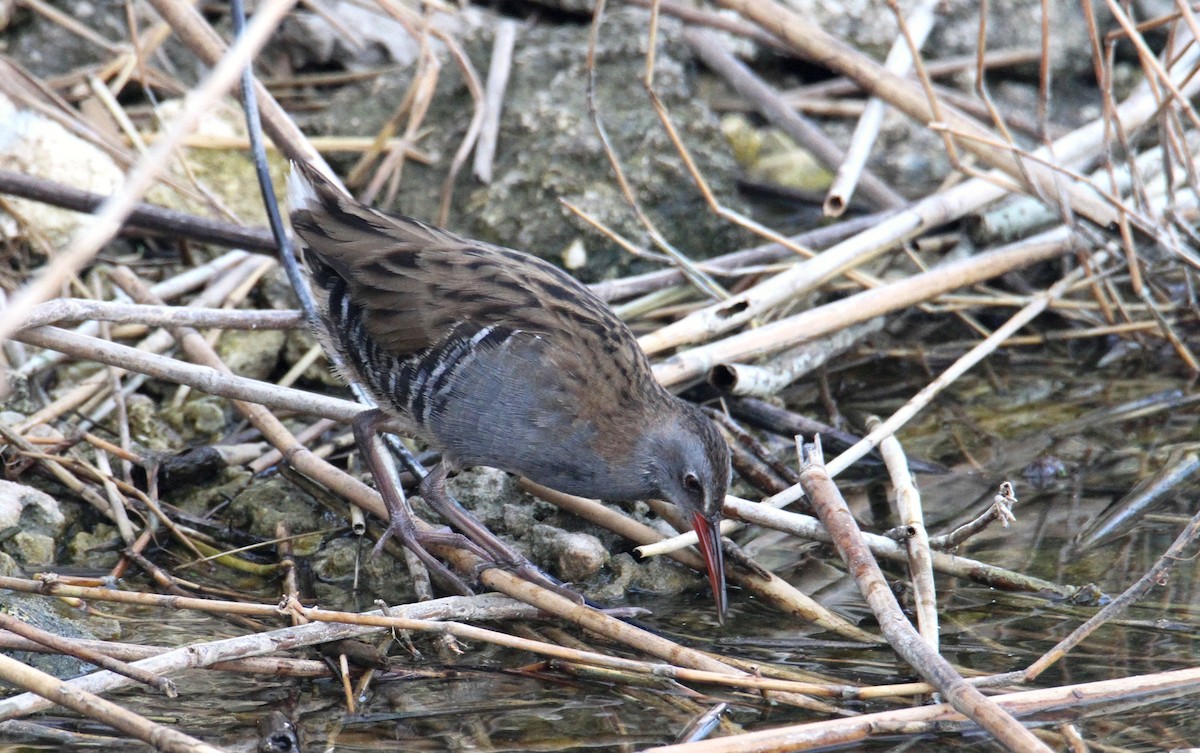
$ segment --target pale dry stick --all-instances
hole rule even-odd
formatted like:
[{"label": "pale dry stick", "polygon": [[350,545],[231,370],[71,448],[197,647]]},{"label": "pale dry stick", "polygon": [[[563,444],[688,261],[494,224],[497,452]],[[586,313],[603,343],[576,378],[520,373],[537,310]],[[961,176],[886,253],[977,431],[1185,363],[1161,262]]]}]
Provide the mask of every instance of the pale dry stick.
[{"label": "pale dry stick", "polygon": [[280,386],[290,387],[319,359],[324,356],[324,351],[322,347],[319,343],[314,343],[292,366],[277,382]]},{"label": "pale dry stick", "polygon": [[[204,669],[251,675],[258,674],[279,677],[327,677],[330,669],[324,662],[317,660],[276,657],[259,658],[255,657],[215,663]],[[134,662],[163,654],[174,648],[166,647],[77,638],[71,638],[72,644],[127,662]],[[0,633],[0,649],[7,651],[23,651],[39,653],[49,653],[55,651],[33,641],[8,633]]]},{"label": "pale dry stick", "polygon": [[[936,379],[924,388],[877,428],[828,464],[829,473],[835,477],[848,467],[874,449],[882,438],[893,434],[919,412],[942,390],[992,352],[1010,336],[1042,312],[1051,300],[1060,297],[1082,276],[1078,270],[1065,277],[1045,292],[1039,295],[987,338],[961,357]],[[1034,239],[1033,249],[1038,249],[1049,258],[1070,249],[1071,239],[1066,227]],[[694,545],[695,532],[689,532],[664,542],[650,550],[639,550],[643,557],[662,553],[672,547]],[[763,501],[774,507],[782,508],[798,500],[804,493],[798,484]],[[852,302],[879,291],[868,291],[837,303]],[[935,274],[936,270],[909,278],[907,282]],[[722,523],[721,532],[726,535],[733,530]],[[755,332],[771,328],[776,325],[766,325]]]},{"label": "pale dry stick", "polygon": [[805,444],[797,437],[797,450],[800,457],[800,482],[810,503],[833,538],[835,547],[879,623],[881,630],[894,650],[924,679],[936,688],[953,707],[977,723],[1008,749],[1017,753],[1040,751],[1050,753],[1050,749],[993,701],[965,682],[955,669],[922,639],[905,617],[883,573],[866,544],[850,510],[825,468],[819,438],[813,445]]},{"label": "pale dry stick", "polygon": [[[300,445],[305,445],[335,427],[339,423],[333,420],[322,418],[295,434],[296,440]],[[272,448],[259,458],[249,463],[248,468],[255,476],[283,461],[285,455],[276,448]],[[352,529],[360,536],[365,529],[359,529],[352,520]],[[355,507],[352,512],[359,510]]]},{"label": "pale dry stick", "polygon": [[87,80],[89,88],[104,107],[106,111],[120,129],[125,138],[132,144],[135,151],[140,154],[146,152],[146,145],[126,112],[120,105],[111,91],[98,79],[93,75],[88,75]]},{"label": "pale dry stick", "polygon": [[[257,264],[252,270],[226,298],[222,303],[220,307],[231,310],[242,302],[260,282],[262,277],[278,266],[279,262],[275,257],[264,256],[256,258]],[[175,392],[171,399],[171,405],[177,408],[182,406],[190,393],[190,388],[181,385]],[[215,349],[223,330],[214,328],[202,333],[205,339],[213,349]],[[136,279],[136,274],[128,267],[123,266],[118,268],[122,273],[122,279]]]},{"label": "pale dry stick", "polygon": [[[763,80],[722,45],[718,37],[710,32],[696,29],[687,29],[683,35],[690,48],[708,67],[723,78],[738,94],[751,102],[754,108],[770,122],[806,148],[823,164],[833,171],[845,160],[846,153],[818,127],[795,112],[790,105],[784,103],[781,94]],[[875,206],[885,209],[901,207],[908,203],[904,198],[871,172],[865,171],[861,182],[863,194]]]},{"label": "pale dry stick", "polygon": [[129,518],[126,506],[127,502],[111,479],[115,477],[109,460],[108,453],[101,451],[95,451],[94,456],[97,469],[102,476],[101,483],[105,491],[111,513],[110,517],[115,524],[119,534],[126,545],[130,545],[136,540],[137,532]]},{"label": "pale dry stick", "polygon": [[[649,217],[644,212],[627,179],[619,158],[613,148],[600,114],[595,95],[596,89],[596,55],[602,19],[605,11],[605,0],[596,0],[589,35],[586,66],[587,77],[586,98],[589,116],[623,198],[656,246],[664,252],[684,275],[686,280],[707,296],[719,300],[727,298],[728,294],[710,275],[698,268],[692,260],[669,243]],[[648,48],[647,66],[652,65],[652,58],[648,56],[654,48],[655,40],[652,32]],[[652,11],[652,21],[657,21],[657,13]]]},{"label": "pale dry stick", "polygon": [[665,307],[680,303],[691,298],[691,289],[685,285],[662,289],[611,307],[613,311],[619,318],[628,323],[648,315],[652,315],[660,311]]},{"label": "pale dry stick", "polygon": [[[391,626],[380,626],[364,620],[370,615],[325,612],[326,621],[175,648],[132,663],[141,670],[163,675],[191,668],[209,667],[222,662],[251,658],[302,647],[374,633]],[[499,620],[536,618],[536,612],[507,598],[487,595],[474,597],[455,597],[390,608],[403,619],[424,626],[426,630],[440,630],[441,620]],[[18,590],[36,593],[44,592],[76,595],[81,598],[158,606],[175,609],[196,609],[277,618],[281,612],[278,605],[248,604],[184,597],[118,592],[107,589],[38,584],[11,578]],[[70,681],[68,687],[79,692],[105,693],[130,685],[129,679],[108,671],[98,671]],[[0,719],[8,720],[49,709],[50,703],[29,693],[0,699]],[[339,624],[335,614],[345,619]]]},{"label": "pale dry stick", "polygon": [[[1049,594],[1056,598],[1070,599],[1080,591],[1078,587],[1062,585],[1009,570],[977,560],[932,550],[931,559],[935,571],[953,577],[962,578],[1000,590],[1031,592]],[[818,520],[810,516],[779,509],[773,496],[758,503],[736,498],[728,498],[725,505],[726,514],[735,519],[764,528],[780,531],[801,538],[824,543],[831,543],[831,537]],[[903,565],[907,564],[909,557],[906,548],[891,538],[881,535],[865,533],[866,542],[875,556]],[[780,493],[786,497],[794,495],[790,488]]]},{"label": "pale dry stick", "polygon": [[[956,381],[960,377],[992,353],[1012,335],[1045,311],[1051,301],[1057,299],[1084,277],[1082,267],[1065,276],[1047,290],[1037,295],[1024,307],[986,338],[959,359],[888,418],[854,445],[842,453],[829,464],[830,473],[836,475],[874,449],[882,438],[892,435],[929,404],[938,394]],[[1107,258],[1107,253],[1101,252],[1094,257],[1098,266]]]},{"label": "pale dry stick", "polygon": [[[881,440],[879,449],[888,472],[894,492],[897,515],[906,530],[905,544],[909,555],[908,570],[913,587],[915,608],[919,633],[934,652],[939,650],[939,633],[936,594],[928,532],[925,528],[920,496],[908,467],[907,459],[899,441],[892,435]],[[881,421],[872,415],[867,422],[868,429],[874,429]]]},{"label": "pale dry stick", "polygon": [[[227,253],[207,264],[191,269],[157,284],[152,288],[155,293],[166,300],[172,300],[195,288],[205,284],[215,277],[237,266],[249,255],[245,251],[235,250]],[[29,377],[62,361],[61,354],[46,352],[28,360],[17,372],[23,377]],[[98,332],[98,325],[87,321],[75,330],[81,334],[92,335]]]},{"label": "pale dry stick", "polygon": [[[111,383],[110,388],[111,395],[106,402],[111,402],[117,428],[118,441],[124,453],[117,455],[124,481],[132,484],[133,476],[133,464],[125,455],[129,453],[133,443],[129,420],[129,413],[127,401],[127,393],[124,387],[123,379],[116,369],[109,367]],[[101,325],[101,336],[106,339],[113,339],[113,327],[107,322]],[[97,451],[97,455],[107,458],[108,452]],[[119,516],[125,516],[123,505],[121,509],[117,511]],[[101,419],[90,419],[97,424]],[[126,538],[127,543],[132,543],[132,538]],[[101,406],[106,409],[107,405]]]},{"label": "pale dry stick", "polygon": [[[131,447],[131,435],[121,371],[110,366],[105,369],[109,377],[108,389],[113,410],[116,414],[117,434],[122,447]],[[105,481],[104,487],[113,511],[118,530],[126,545],[132,544],[136,537],[131,523],[126,512],[125,501],[112,483]],[[112,476],[108,453],[98,450],[95,454],[97,464],[101,472]],[[100,274],[91,274],[92,294],[98,298],[103,297],[103,286]],[[111,323],[101,321],[99,330],[101,338],[109,340],[113,339]],[[127,482],[132,480],[132,466],[127,460],[121,460],[122,478]]]},{"label": "pale dry stick", "polygon": [[702,377],[720,364],[765,356],[838,330],[849,325],[892,313],[932,299],[938,295],[1061,255],[1070,251],[1070,234],[1067,228],[1061,227],[1016,243],[953,262],[946,263],[879,288],[864,291],[768,324],[701,346],[680,352],[653,365],[653,370],[658,381],[668,387],[683,385]]},{"label": "pale dry stick", "polygon": [[[773,0],[717,0],[718,5],[738,11],[744,17],[757,23],[786,42],[801,56],[819,61],[828,68],[854,79],[870,93],[884,99],[895,108],[921,123],[942,122],[955,132],[973,136],[990,136],[990,132],[977,122],[950,108],[940,107],[940,114],[932,111],[931,105],[920,85],[891,73],[870,58],[830,35],[796,12]],[[1031,189],[1048,197],[1058,197],[1055,183],[1057,176],[1037,165],[1023,165],[1021,155],[1008,148],[996,148],[973,139],[963,143],[963,147],[987,164],[1018,180],[1027,172],[1033,182]],[[1087,217],[1103,228],[1116,223],[1119,212],[1096,193],[1093,187],[1072,184],[1064,186],[1072,210]]]},{"label": "pale dry stick", "polygon": [[118,705],[92,694],[74,689],[67,683],[0,653],[0,674],[7,682],[47,699],[47,704],[57,704],[77,712],[90,719],[99,721],[147,743],[166,753],[225,753],[221,750],[166,726],[157,724]]},{"label": "pale dry stick", "polygon": [[943,550],[954,548],[989,527],[991,523],[998,520],[1006,529],[1015,518],[1011,511],[1017,501],[1012,484],[1006,481],[1000,483],[997,494],[993,498],[993,503],[989,508],[972,520],[944,534],[929,539],[929,545],[932,549]]},{"label": "pale dry stick", "polygon": [[[1160,208],[1194,201],[1195,190],[1178,191],[1186,177],[1177,173],[1168,184],[1168,174],[1158,148],[1154,147],[1143,151],[1128,163],[1113,167],[1107,164],[1088,173],[1086,180],[1097,183],[1107,178],[1113,194],[1123,194],[1133,189],[1133,172],[1140,172],[1147,200],[1145,205],[1155,212]],[[979,216],[971,221],[971,237],[982,244],[992,239],[1018,236],[1034,228],[1050,224],[1058,215],[1033,197],[1019,197]],[[1178,152],[1191,161],[1200,155],[1200,132],[1192,131],[1186,135]],[[1196,256],[1186,249],[1173,248],[1185,261],[1197,267]],[[1173,203],[1168,197],[1173,191],[1177,191]]]},{"label": "pale dry stick", "polygon": [[516,38],[517,22],[503,18],[495,27],[492,52],[485,89],[484,107],[485,115],[474,156],[473,171],[476,178],[485,185],[491,183],[494,158],[499,134],[501,113],[512,64],[512,56]]},{"label": "pale dry stick", "polygon": [[[947,704],[938,704],[754,731],[741,735],[681,745],[662,746],[649,749],[643,753],[787,753],[828,748],[867,740],[876,735],[889,736],[906,733],[914,735],[944,731],[949,728],[971,729],[965,719]],[[1148,697],[1182,698],[1200,688],[1200,668],[1189,668],[1127,678],[1010,693],[992,698],[1001,707],[1018,716],[1030,715],[1045,711],[1059,711],[1065,707],[1080,709],[1098,704],[1128,701],[1145,703]]]},{"label": "pale dry stick", "polygon": [[1165,583],[1170,570],[1180,561],[1193,561],[1198,553],[1186,554],[1200,535],[1200,512],[1196,512],[1171,545],[1145,574],[1119,596],[1111,601],[1027,668],[1024,673],[1026,681],[1032,681],[1103,625],[1115,617],[1159,585]]},{"label": "pale dry stick", "polygon": [[[655,271],[597,283],[588,286],[592,292],[606,302],[623,299],[684,283],[683,273],[675,269],[662,269]],[[700,266],[714,275],[731,275],[747,265],[760,265],[785,259],[793,258],[789,249],[779,244],[769,243],[733,252],[701,262]],[[882,220],[885,215],[881,212],[806,231],[791,238],[792,244],[802,247],[820,247],[843,239]]]},{"label": "pale dry stick", "polygon": [[179,117],[171,126],[166,137],[143,157],[128,176],[121,190],[106,201],[90,222],[77,232],[69,245],[46,266],[33,281],[26,284],[0,315],[0,340],[9,337],[35,305],[54,296],[64,283],[88,262],[120,229],[121,223],[155,179],[177,148],[184,134],[192,130],[216,100],[233,86],[242,69],[267,40],[282,16],[296,0],[266,0],[258,9],[244,36],[237,42],[188,101]]},{"label": "pale dry stick", "polygon": [[[823,207],[824,214],[828,217],[839,217],[845,212],[854,194],[862,172],[879,133],[888,106],[884,101],[874,96],[869,98],[845,152],[845,158],[839,166],[827,194]],[[938,0],[925,0],[909,11],[910,16],[906,21],[914,48],[920,51],[933,27]],[[913,68],[913,51],[904,35],[895,40],[884,62],[885,69],[900,77],[906,77]]]},{"label": "pale dry stick", "polygon": [[[711,338],[758,318],[768,311],[811,290],[847,269],[861,265],[892,248],[898,243],[939,225],[958,219],[1005,195],[1005,191],[989,181],[1001,174],[992,172],[987,179],[972,179],[944,192],[926,198],[859,234],[828,249],[814,259],[799,263],[793,268],[715,305],[709,306],[638,340],[644,350],[650,354]],[[1105,123],[1094,121],[1055,141],[1052,150],[1060,162],[1067,165],[1091,158],[1103,142]],[[1117,115],[1130,128],[1138,127],[1157,114],[1159,107],[1155,97],[1145,86],[1140,88],[1118,108]],[[1197,45],[1191,45],[1171,69],[1178,76],[1187,76],[1200,55]],[[1181,84],[1181,90],[1189,96],[1200,89],[1200,77],[1192,77]],[[1048,150],[1035,151],[1031,156],[1044,156]]]},{"label": "pale dry stick", "polygon": [[708,382],[725,394],[740,396],[769,397],[831,360],[868,335],[881,330],[887,321],[883,316],[837,329],[823,338],[805,342],[795,347],[777,354],[764,363],[752,364],[729,362],[717,365],[709,371]]},{"label": "pale dry stick", "polygon": [[[1158,231],[1156,218],[1141,211],[1132,203],[1126,201],[1114,193],[1100,189],[1096,183],[1079,171],[1055,162],[1052,154],[1048,156],[1037,152],[1022,152],[1025,166],[1035,165],[1045,169],[1050,173],[1094,188],[1098,196],[1118,208],[1124,218],[1134,220],[1139,230],[1169,246],[1170,239]],[[962,142],[983,141],[997,148],[1002,148],[1009,142],[992,139],[988,137],[955,132],[954,136]],[[1132,186],[1132,201],[1144,199],[1144,186],[1136,179]],[[932,123],[927,126],[929,130],[936,132],[951,132],[943,123]],[[1121,230],[1124,226],[1118,221],[1115,230],[1126,235],[1132,232],[1132,225],[1126,230]],[[1123,152],[1126,148],[1133,150],[1131,146],[1121,147]],[[1011,185],[1013,191],[1018,188],[1015,183]],[[1061,219],[1064,214],[1060,211],[1057,216]],[[1075,217],[1067,212],[1068,217]]]},{"label": "pale dry stick", "polygon": [[[98,374],[86,379],[68,392],[17,425],[19,430],[24,431],[30,427],[39,423],[48,423],[69,410],[77,408],[92,397],[96,391],[107,387],[107,377],[103,374]],[[193,302],[199,306],[207,306],[223,300],[228,294],[232,286],[236,285],[243,271],[252,260],[251,255],[242,255],[238,268],[231,269],[230,273],[214,280]],[[165,352],[173,343],[169,333],[159,330],[145,337],[133,352],[142,351],[153,353]],[[114,366],[125,367],[121,361],[107,363]],[[42,363],[51,363],[51,359],[43,359]]]},{"label": "pale dry stick", "polygon": [[31,312],[22,328],[90,321],[124,324],[140,324],[150,327],[183,326],[245,330],[297,329],[305,326],[302,313],[296,310],[250,310],[185,306],[155,306],[86,299],[57,298],[38,305]]},{"label": "pale dry stick", "polygon": [[297,390],[224,373],[212,368],[197,366],[153,353],[51,327],[40,327],[18,332],[13,338],[27,344],[67,353],[74,357],[115,365],[161,380],[190,386],[205,393],[237,400],[256,402],[275,410],[293,411],[348,422],[364,408],[359,403]]}]

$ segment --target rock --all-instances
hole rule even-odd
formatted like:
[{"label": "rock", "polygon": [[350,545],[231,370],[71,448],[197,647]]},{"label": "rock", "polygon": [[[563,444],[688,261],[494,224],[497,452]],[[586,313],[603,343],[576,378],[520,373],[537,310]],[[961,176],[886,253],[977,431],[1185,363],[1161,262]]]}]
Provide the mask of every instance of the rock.
[{"label": "rock", "polygon": [[173,412],[169,415],[178,428],[199,438],[204,441],[214,441],[225,432],[228,422],[229,403],[226,399],[201,394],[197,394],[194,398],[185,403],[181,410]]},{"label": "rock", "polygon": [[25,531],[33,530],[54,537],[62,534],[66,524],[66,520],[56,499],[43,491],[12,481],[0,480],[0,530],[17,527]]},{"label": "rock", "polygon": [[123,543],[116,528],[110,524],[98,523],[91,530],[81,531],[70,538],[67,544],[68,563],[96,570],[107,570],[112,568],[119,559]]},{"label": "rock", "polygon": [[[275,538],[277,524],[281,521],[286,522],[293,535],[322,529],[323,525],[320,508],[310,495],[282,477],[272,477],[265,479],[257,479],[238,493],[230,504],[227,517],[231,524],[263,538]],[[301,537],[293,541],[297,556],[306,556],[316,550],[320,543],[319,537]]]},{"label": "rock", "polygon": [[[97,637],[84,624],[78,613],[70,612],[57,601],[30,594],[5,591],[0,591],[0,612],[64,638],[93,639]],[[78,659],[62,654],[45,654],[33,652],[6,652],[13,658],[62,679],[75,677],[95,667]]]},{"label": "rock", "polygon": [[568,532],[550,525],[541,524],[534,526],[531,533],[532,545],[538,561],[552,562],[552,573],[565,582],[579,584],[599,572],[609,561],[609,553],[599,539],[591,534],[579,532]]},{"label": "rock", "polygon": [[27,531],[21,531],[13,536],[4,544],[6,551],[10,552],[18,562],[25,566],[32,567],[42,567],[54,564],[55,560],[55,539],[45,534]]},{"label": "rock", "polygon": [[276,368],[288,334],[281,330],[228,330],[223,333],[218,344],[217,350],[222,359],[235,374],[253,379],[266,380]]},{"label": "rock", "polygon": [[[587,265],[577,273],[585,280],[599,279],[635,265],[631,257],[573,215],[558,199],[566,200],[637,244],[650,249],[649,236],[624,201],[587,109],[586,88],[587,26],[539,24],[519,31],[501,123],[492,184],[480,187],[465,169],[460,174],[448,226],[461,234],[534,253],[557,263],[563,250],[582,235],[588,246]],[[701,259],[739,246],[748,236],[708,210],[638,83],[644,67],[649,14],[638,8],[613,8],[606,17],[597,52],[597,104],[610,139],[640,205],[667,239],[685,254]],[[680,40],[681,27],[674,19],[662,17],[654,85],[697,164],[722,203],[738,210],[742,207],[733,182],[739,171],[714,115],[696,94],[691,56]],[[419,146],[437,159],[433,166],[406,163],[397,210],[426,221],[438,217],[439,187],[473,113],[472,102],[452,60],[445,59],[426,122],[433,126]],[[347,87],[334,94],[330,109],[314,118],[313,127],[323,133],[375,133],[391,114],[391,103],[401,101],[413,74],[403,71],[371,83]],[[487,24],[463,43],[478,71],[486,70],[493,38]]]},{"label": "rock", "polygon": [[318,601],[324,607],[357,610],[368,607],[370,601],[377,598],[396,604],[413,602],[415,595],[404,562],[395,560],[390,555],[372,556],[373,541],[350,537],[342,537],[328,542],[307,560],[314,578],[313,588]]},{"label": "rock", "polygon": [[162,404],[147,395],[136,393],[126,398],[126,411],[131,434],[135,442],[146,450],[173,453],[184,444],[178,432],[165,420]]}]

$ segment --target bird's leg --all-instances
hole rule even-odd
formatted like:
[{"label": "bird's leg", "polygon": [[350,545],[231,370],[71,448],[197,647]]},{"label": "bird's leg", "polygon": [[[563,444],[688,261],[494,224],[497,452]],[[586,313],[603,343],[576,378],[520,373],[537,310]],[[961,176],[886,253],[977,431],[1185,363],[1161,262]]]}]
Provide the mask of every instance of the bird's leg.
[{"label": "bird's leg", "polygon": [[376,408],[359,412],[352,421],[352,429],[358,445],[376,482],[378,490],[388,510],[389,525],[374,547],[377,554],[389,538],[394,536],[418,557],[430,572],[439,578],[444,585],[461,595],[473,595],[472,590],[457,576],[425,549],[426,544],[444,544],[469,551],[483,557],[487,556],[483,550],[465,537],[448,531],[423,531],[418,529],[402,492],[394,482],[381,454],[382,448],[377,432],[378,425],[387,419],[386,414]]},{"label": "bird's leg", "polygon": [[577,603],[584,603],[581,595],[564,585],[556,579],[542,571],[522,554],[506,544],[448,494],[445,484],[449,471],[444,460],[432,468],[420,484],[420,493],[423,499],[463,534],[488,552],[487,560],[511,570],[525,579],[566,597]]}]

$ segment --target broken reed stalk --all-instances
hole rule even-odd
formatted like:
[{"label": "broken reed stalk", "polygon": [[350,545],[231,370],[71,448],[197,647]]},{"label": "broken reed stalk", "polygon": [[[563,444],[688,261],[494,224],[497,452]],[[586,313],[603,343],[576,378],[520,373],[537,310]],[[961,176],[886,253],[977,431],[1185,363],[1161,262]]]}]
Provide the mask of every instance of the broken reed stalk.
[{"label": "broken reed stalk", "polygon": [[[219,280],[227,274],[234,275],[250,255],[243,251],[237,250],[229,252],[206,264],[185,271],[156,284],[151,287],[155,294],[165,300],[173,300],[203,285],[209,286],[210,294],[203,294],[190,302],[191,305],[208,306],[219,304],[224,298],[216,296],[214,280]],[[29,359],[16,370],[21,377],[32,377],[63,362],[68,357],[54,350],[45,350]],[[92,336],[99,332],[99,323],[85,322],[72,330],[78,334]]]},{"label": "broken reed stalk", "polygon": [[[330,670],[325,662],[314,659],[296,659],[276,656],[235,659],[210,665],[206,669],[250,675],[309,678],[329,676]],[[123,643],[109,641],[72,638],[72,643],[125,662],[133,662],[161,655],[175,648],[170,647]],[[9,652],[55,653],[56,651],[36,642],[13,635],[0,634],[0,649]],[[534,610],[526,608],[531,618],[537,617]]]},{"label": "broken reed stalk", "polygon": [[[907,459],[899,440],[893,435],[881,441],[879,449],[886,466],[894,493],[896,514],[907,535],[904,540],[909,557],[907,567],[912,586],[919,633],[934,651],[938,651],[940,642],[936,592],[928,533],[925,528],[920,496],[908,467]],[[873,428],[881,422],[876,416],[867,421],[868,428]]]},{"label": "broken reed stalk", "polygon": [[136,667],[80,644],[74,639],[68,639],[38,628],[11,615],[0,613],[0,628],[39,644],[50,650],[79,659],[115,673],[123,675],[134,681],[156,689],[170,698],[175,698],[177,694],[174,683],[168,679]]},{"label": "broken reed stalk", "polygon": [[883,633],[895,651],[944,696],[954,708],[973,720],[1009,749],[1018,753],[1037,751],[1049,753],[1050,749],[1014,718],[966,682],[941,655],[934,651],[913,628],[901,610],[879,566],[864,541],[853,516],[825,468],[819,441],[812,445],[803,444],[797,437],[801,483],[812,507],[832,537],[834,545],[876,617]]},{"label": "broken reed stalk", "polygon": [[[859,742],[877,736],[936,734],[950,728],[970,729],[965,723],[965,718],[946,704],[937,704],[761,730],[736,736],[680,745],[661,746],[649,749],[643,753],[782,753],[822,749]],[[1098,682],[1010,693],[995,698],[996,703],[1012,714],[1022,716],[1068,708],[1081,708],[1126,701],[1146,702],[1149,697],[1179,698],[1200,688],[1200,667]]]},{"label": "broken reed stalk", "polygon": [[188,326],[199,328],[214,328],[244,330],[298,329],[305,325],[301,312],[294,310],[252,310],[160,305],[128,304],[112,301],[60,298],[37,305],[31,312],[22,329],[47,325],[91,321],[117,323],[135,323],[150,327]]},{"label": "broken reed stalk", "polygon": [[[826,217],[839,217],[845,212],[865,173],[866,163],[880,131],[888,106],[882,99],[872,96],[868,100],[852,135],[842,163],[834,168],[836,172],[823,205]],[[889,51],[884,64],[886,70],[900,77],[907,77],[914,64],[914,56],[919,53],[933,27],[936,0],[924,0],[909,11],[910,15],[906,20],[893,5],[898,21],[908,26],[908,31],[898,36]],[[913,49],[908,46],[911,38]]]}]

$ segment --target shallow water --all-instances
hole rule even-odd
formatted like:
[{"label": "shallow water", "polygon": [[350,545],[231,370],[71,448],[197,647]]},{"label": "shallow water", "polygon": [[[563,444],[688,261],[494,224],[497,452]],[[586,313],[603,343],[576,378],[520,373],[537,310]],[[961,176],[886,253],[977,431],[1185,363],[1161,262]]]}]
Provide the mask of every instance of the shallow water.
[{"label": "shallow water", "polygon": [[[963,546],[958,553],[1062,584],[1095,584],[1111,596],[1135,581],[1166,549],[1197,505],[1194,483],[1165,496],[1145,518],[1108,543],[1077,552],[1072,543],[1085,524],[1168,461],[1200,443],[1195,408],[1162,396],[1171,378],[1095,382],[1008,378],[1002,391],[982,379],[967,378],[903,437],[911,453],[952,466],[950,474],[919,478],[929,529],[936,534],[984,510],[1002,479],[1015,482],[1019,499],[1016,521],[1008,530],[995,525]],[[670,742],[699,709],[722,699],[731,704],[728,720],[746,730],[817,719],[810,711],[764,706],[756,696],[666,683],[633,688],[599,677],[570,676],[541,664],[539,657],[477,644],[464,646],[464,655],[443,657],[430,639],[418,636],[419,661],[398,646],[394,670],[378,676],[355,714],[346,714],[340,686],[331,681],[254,678],[194,670],[176,678],[181,696],[173,700],[135,690],[114,694],[115,701],[230,750],[254,750],[257,721],[275,708],[287,711],[299,724],[307,750],[624,751]],[[642,623],[690,645],[757,662],[773,662],[847,681],[877,684],[914,680],[916,676],[886,648],[849,645],[778,614],[734,589],[729,624],[719,628],[705,588],[679,598],[630,593],[628,603],[652,610]],[[1179,562],[1168,580],[1040,677],[1038,687],[1091,681],[1195,666],[1200,655],[1200,569],[1196,559]],[[949,660],[970,673],[1022,670],[1095,611],[1030,594],[1006,593],[939,575],[942,650]],[[1076,721],[1087,741],[1137,752],[1194,746],[1200,741],[1200,698],[1184,696],[1061,712],[1052,721]],[[765,536],[750,544],[755,556],[827,606],[871,629],[874,621],[828,550],[808,543]],[[241,633],[224,622],[189,614],[127,609],[124,640],[171,645]],[[860,521],[875,531],[894,525],[877,501],[887,492],[878,481],[858,479],[839,484]],[[115,747],[105,727],[47,714],[36,721],[98,736],[94,744],[1,745],[0,752]],[[947,733],[918,740],[922,751],[996,749],[977,734]],[[908,386],[843,401],[843,408],[885,413]],[[1141,416],[1113,415],[1110,406],[1149,397]],[[900,740],[881,739],[860,748],[891,750]],[[885,710],[895,704],[847,704],[856,711]],[[118,750],[144,749],[139,744],[120,740]],[[899,570],[888,567],[888,577],[899,582]]]}]

